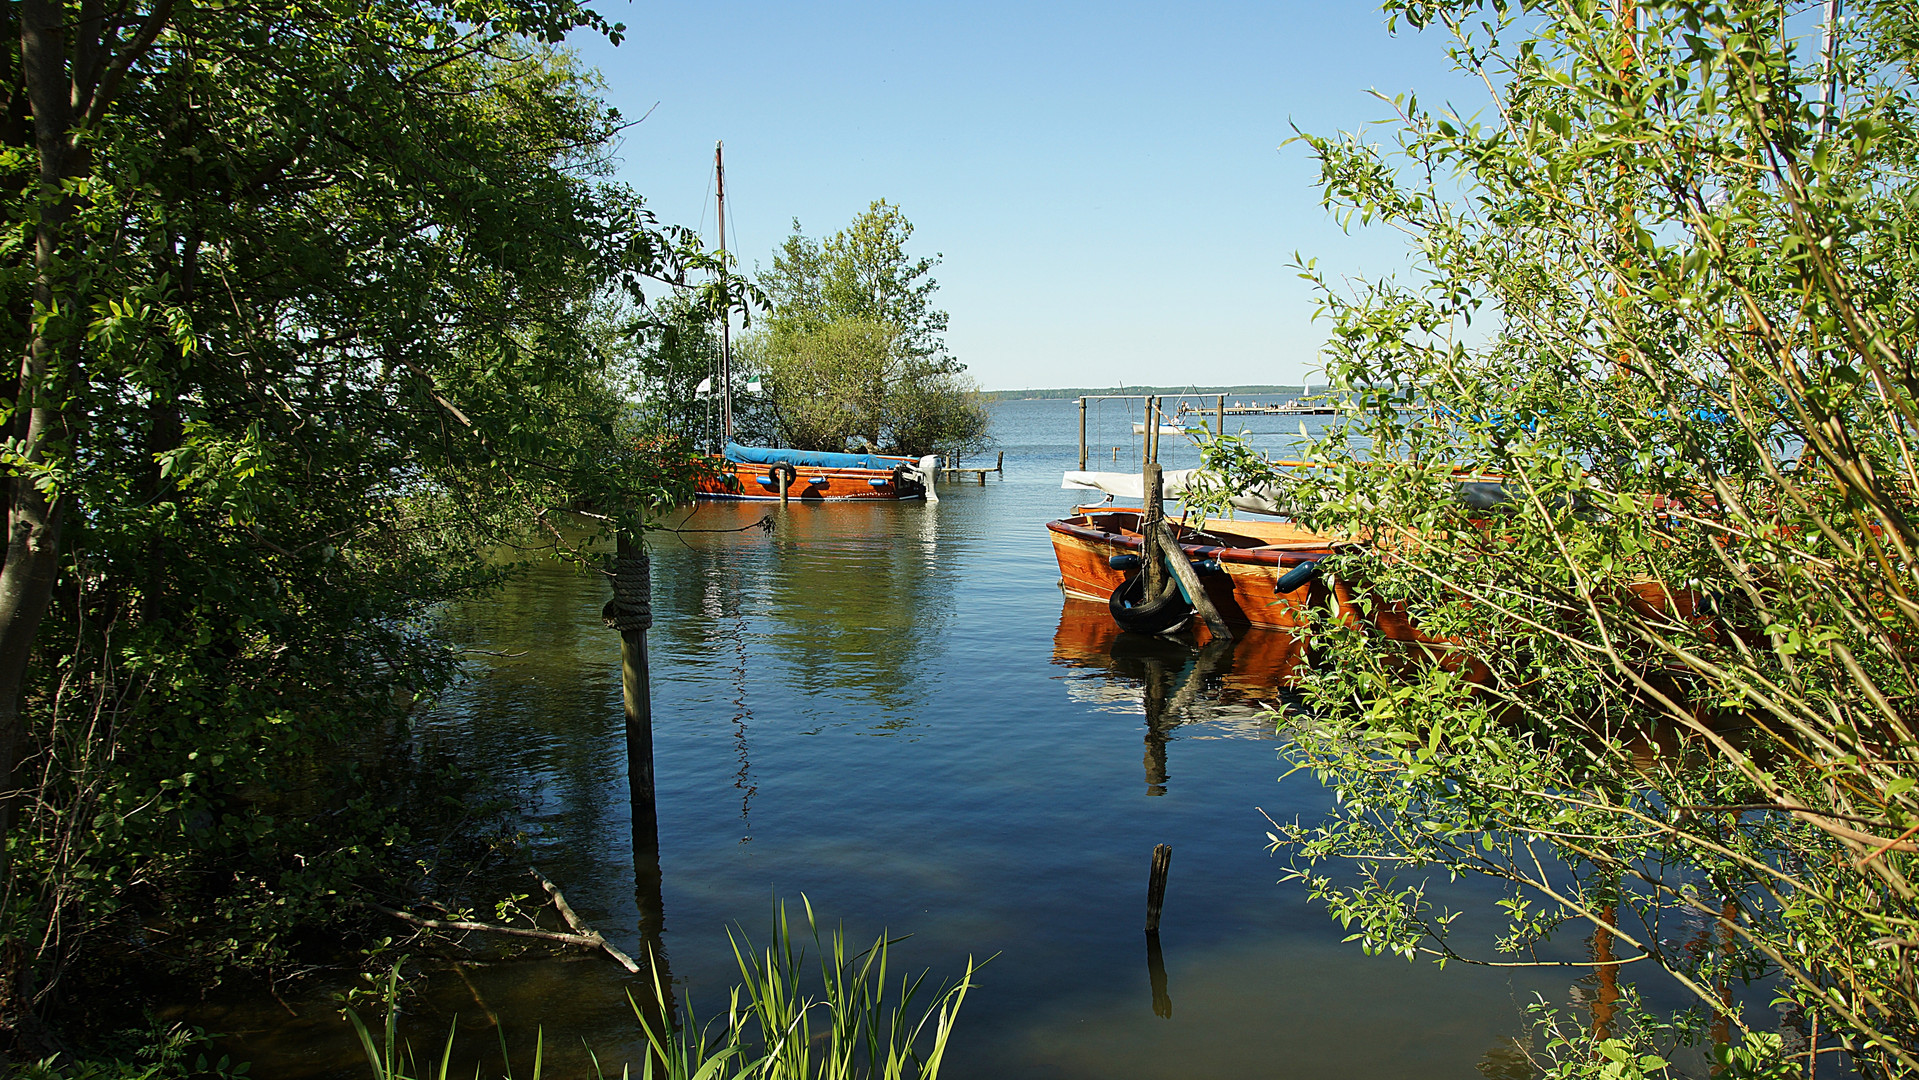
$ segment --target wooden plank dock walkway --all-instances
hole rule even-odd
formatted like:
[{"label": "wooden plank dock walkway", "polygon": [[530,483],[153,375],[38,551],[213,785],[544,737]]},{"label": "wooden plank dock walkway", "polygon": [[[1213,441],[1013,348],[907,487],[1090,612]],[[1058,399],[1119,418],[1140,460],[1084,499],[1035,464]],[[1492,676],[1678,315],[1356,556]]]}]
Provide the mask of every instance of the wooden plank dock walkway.
[{"label": "wooden plank dock walkway", "polygon": [[942,465],[938,471],[943,478],[955,480],[964,476],[976,477],[979,486],[984,486],[986,477],[989,473],[996,474],[1003,482],[1004,451],[999,451],[995,466],[990,468],[980,467],[962,467],[955,465]]}]

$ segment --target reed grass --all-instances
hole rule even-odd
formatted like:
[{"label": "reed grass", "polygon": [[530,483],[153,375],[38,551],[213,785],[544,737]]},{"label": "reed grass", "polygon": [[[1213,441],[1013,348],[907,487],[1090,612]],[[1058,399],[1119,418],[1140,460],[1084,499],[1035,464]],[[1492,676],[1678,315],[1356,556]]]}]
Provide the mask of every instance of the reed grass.
[{"label": "reed grass", "polygon": [[[690,1002],[683,1017],[651,1018],[629,991],[629,1001],[650,1051],[642,1062],[622,1065],[619,1077],[644,1080],[937,1080],[959,1011],[979,966],[970,959],[960,981],[927,990],[928,973],[906,974],[895,971],[890,947],[904,939],[881,934],[870,947],[856,951],[849,946],[843,925],[824,932],[810,904],[802,897],[809,949],[782,902],[774,907],[768,941],[757,947],[744,931],[728,931],[741,981],[730,989],[726,1012],[701,1024]],[[450,1024],[441,1053],[424,1068],[398,1032],[398,965],[384,986],[385,1023],[378,1039],[354,1010],[346,1012],[365,1053],[373,1080],[451,1080],[458,1017]],[[545,1064],[543,1035],[537,1041],[529,1080],[541,1080]],[[653,1001],[669,1001],[656,964],[651,966]],[[609,1074],[589,1049],[594,1075],[602,1080]],[[513,1069],[502,1038],[504,1077],[513,1080]]]}]

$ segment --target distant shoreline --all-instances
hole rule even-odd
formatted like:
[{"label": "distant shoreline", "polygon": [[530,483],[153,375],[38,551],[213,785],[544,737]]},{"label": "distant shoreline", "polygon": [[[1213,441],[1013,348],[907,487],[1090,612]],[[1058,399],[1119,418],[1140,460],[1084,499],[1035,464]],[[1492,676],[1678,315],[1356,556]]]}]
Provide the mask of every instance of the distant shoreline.
[{"label": "distant shoreline", "polygon": [[1084,396],[1113,395],[1158,395],[1172,398],[1225,395],[1231,398],[1235,396],[1299,396],[1304,388],[1298,384],[1269,384],[1202,387],[1162,387],[1132,386],[1097,388],[1017,389],[984,390],[980,394],[989,401],[1074,399]]}]

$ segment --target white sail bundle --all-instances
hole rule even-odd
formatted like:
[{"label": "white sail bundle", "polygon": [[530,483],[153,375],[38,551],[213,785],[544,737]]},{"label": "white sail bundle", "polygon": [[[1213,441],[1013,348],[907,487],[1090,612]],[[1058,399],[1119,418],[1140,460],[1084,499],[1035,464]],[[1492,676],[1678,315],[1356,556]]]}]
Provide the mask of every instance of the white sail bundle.
[{"label": "white sail bundle", "polygon": [[[1063,478],[1062,489],[1096,490],[1117,498],[1144,500],[1144,480],[1139,472],[1066,471]],[[1236,510],[1284,517],[1289,511],[1282,508],[1282,491],[1272,484],[1262,484],[1234,494],[1229,501]],[[1168,498],[1177,498],[1185,493],[1198,469],[1169,470],[1162,474],[1164,496]]]}]

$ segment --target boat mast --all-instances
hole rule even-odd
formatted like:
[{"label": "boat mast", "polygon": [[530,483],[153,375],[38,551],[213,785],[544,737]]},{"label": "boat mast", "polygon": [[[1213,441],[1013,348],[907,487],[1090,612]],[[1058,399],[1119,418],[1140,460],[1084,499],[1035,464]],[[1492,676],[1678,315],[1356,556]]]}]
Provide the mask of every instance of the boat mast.
[{"label": "boat mast", "polygon": [[724,202],[723,142],[716,142],[715,157],[716,191],[720,267],[719,276],[722,311],[722,349],[720,371],[722,438],[722,446],[733,441],[733,425],[730,372],[730,304],[729,300]]},{"label": "boat mast", "polygon": [[1842,0],[1824,0],[1824,27],[1822,45],[1824,89],[1823,108],[1820,123],[1821,136],[1830,136],[1837,107],[1839,73],[1837,63],[1839,22],[1842,10]]}]

